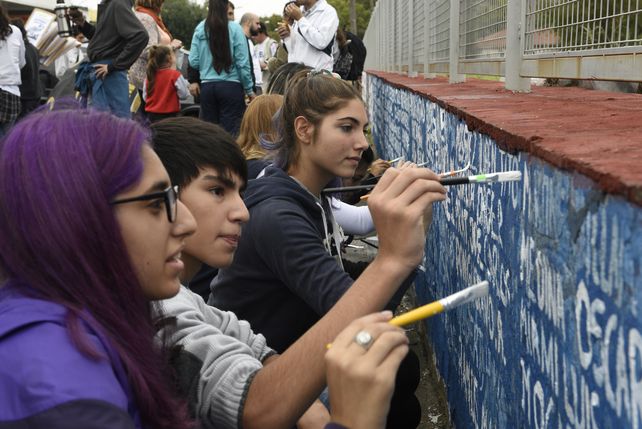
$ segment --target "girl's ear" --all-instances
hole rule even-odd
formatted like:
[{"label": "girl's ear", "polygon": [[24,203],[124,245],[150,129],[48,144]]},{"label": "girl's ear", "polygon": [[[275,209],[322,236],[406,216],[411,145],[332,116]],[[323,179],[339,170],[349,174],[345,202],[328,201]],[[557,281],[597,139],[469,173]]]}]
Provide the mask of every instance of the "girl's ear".
[{"label": "girl's ear", "polygon": [[302,116],[295,117],[294,126],[294,130],[296,134],[298,140],[304,144],[308,144],[312,143],[312,139],[314,127],[306,118]]}]

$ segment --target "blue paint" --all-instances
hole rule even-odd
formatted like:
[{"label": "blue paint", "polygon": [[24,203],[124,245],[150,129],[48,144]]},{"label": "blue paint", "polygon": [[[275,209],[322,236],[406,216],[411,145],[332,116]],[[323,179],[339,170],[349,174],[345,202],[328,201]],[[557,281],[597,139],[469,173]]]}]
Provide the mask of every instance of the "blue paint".
[{"label": "blue paint", "polygon": [[427,241],[424,265],[428,271],[417,278],[417,294],[422,303],[438,299],[483,279],[490,281],[490,297],[434,318],[427,322],[440,372],[447,386],[452,419],[457,427],[499,428],[512,427],[541,428],[642,428],[642,209],[617,196],[605,195],[587,177],[559,170],[526,153],[512,154],[501,151],[489,136],[469,131],[462,120],[421,96],[389,86],[375,76],[368,76],[365,85],[375,142],[381,156],[390,159],[402,156],[417,162],[429,161],[432,170],[439,172],[460,168],[470,161],[472,174],[520,169],[524,181],[487,186],[479,185],[449,187],[449,201],[435,205],[431,232]]}]

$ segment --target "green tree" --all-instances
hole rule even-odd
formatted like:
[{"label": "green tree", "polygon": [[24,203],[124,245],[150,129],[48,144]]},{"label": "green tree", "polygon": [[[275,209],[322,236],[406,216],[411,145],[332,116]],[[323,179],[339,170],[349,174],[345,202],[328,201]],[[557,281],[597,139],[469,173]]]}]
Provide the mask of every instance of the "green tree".
[{"label": "green tree", "polygon": [[268,30],[268,36],[277,41],[281,41],[276,30],[279,22],[283,21],[283,17],[278,14],[274,14],[269,17],[263,17],[259,19],[265,23]]},{"label": "green tree", "polygon": [[[371,0],[356,0],[357,33],[360,38],[363,38],[366,29],[369,23],[372,7]],[[345,28],[349,30],[350,17],[349,10],[349,6],[350,0],[328,0],[328,3],[332,5],[336,9],[340,22],[340,27]]]},{"label": "green tree", "polygon": [[193,33],[197,24],[206,17],[207,13],[206,7],[193,3],[188,0],[165,0],[163,7],[162,14],[163,20],[174,38],[181,40],[184,44],[186,49],[190,48]]}]

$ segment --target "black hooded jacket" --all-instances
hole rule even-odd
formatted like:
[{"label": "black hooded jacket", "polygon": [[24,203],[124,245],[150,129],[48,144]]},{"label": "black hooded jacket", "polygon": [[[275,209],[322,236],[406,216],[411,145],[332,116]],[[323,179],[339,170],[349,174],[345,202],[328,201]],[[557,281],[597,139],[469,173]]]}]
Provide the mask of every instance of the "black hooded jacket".
[{"label": "black hooded jacket", "polygon": [[212,283],[209,304],[224,310],[233,311],[238,317],[249,321],[254,331],[263,334],[267,339],[268,345],[279,352],[283,351],[301,336],[333,306],[353,282],[329,252],[332,223],[329,219],[330,210],[327,206],[324,214],[318,200],[282,170],[274,167],[267,167],[265,177],[250,181],[245,196],[245,202],[250,213],[250,221],[243,227],[241,239],[232,266],[221,270]]}]

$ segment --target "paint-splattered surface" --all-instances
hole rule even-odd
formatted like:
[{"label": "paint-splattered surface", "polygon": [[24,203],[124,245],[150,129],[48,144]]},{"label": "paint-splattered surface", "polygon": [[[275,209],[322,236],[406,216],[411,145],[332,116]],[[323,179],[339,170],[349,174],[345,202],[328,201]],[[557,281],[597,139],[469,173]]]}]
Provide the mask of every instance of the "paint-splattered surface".
[{"label": "paint-splattered surface", "polygon": [[504,153],[490,137],[470,130],[462,120],[430,100],[413,93],[386,85],[383,80],[369,75],[365,88],[378,152],[388,159],[403,155],[417,162],[429,161],[434,171],[448,171],[472,162],[472,174],[520,169],[524,181],[502,184],[449,187],[449,201],[436,206],[424,264],[428,271],[417,280],[417,294],[424,303],[447,295],[485,278],[491,283],[491,297],[431,319],[428,326],[441,374],[448,388],[449,404],[455,426],[499,428],[518,427],[639,428],[642,422],[642,209],[619,196],[607,195],[589,179],[577,173],[564,172],[526,153]]}]

